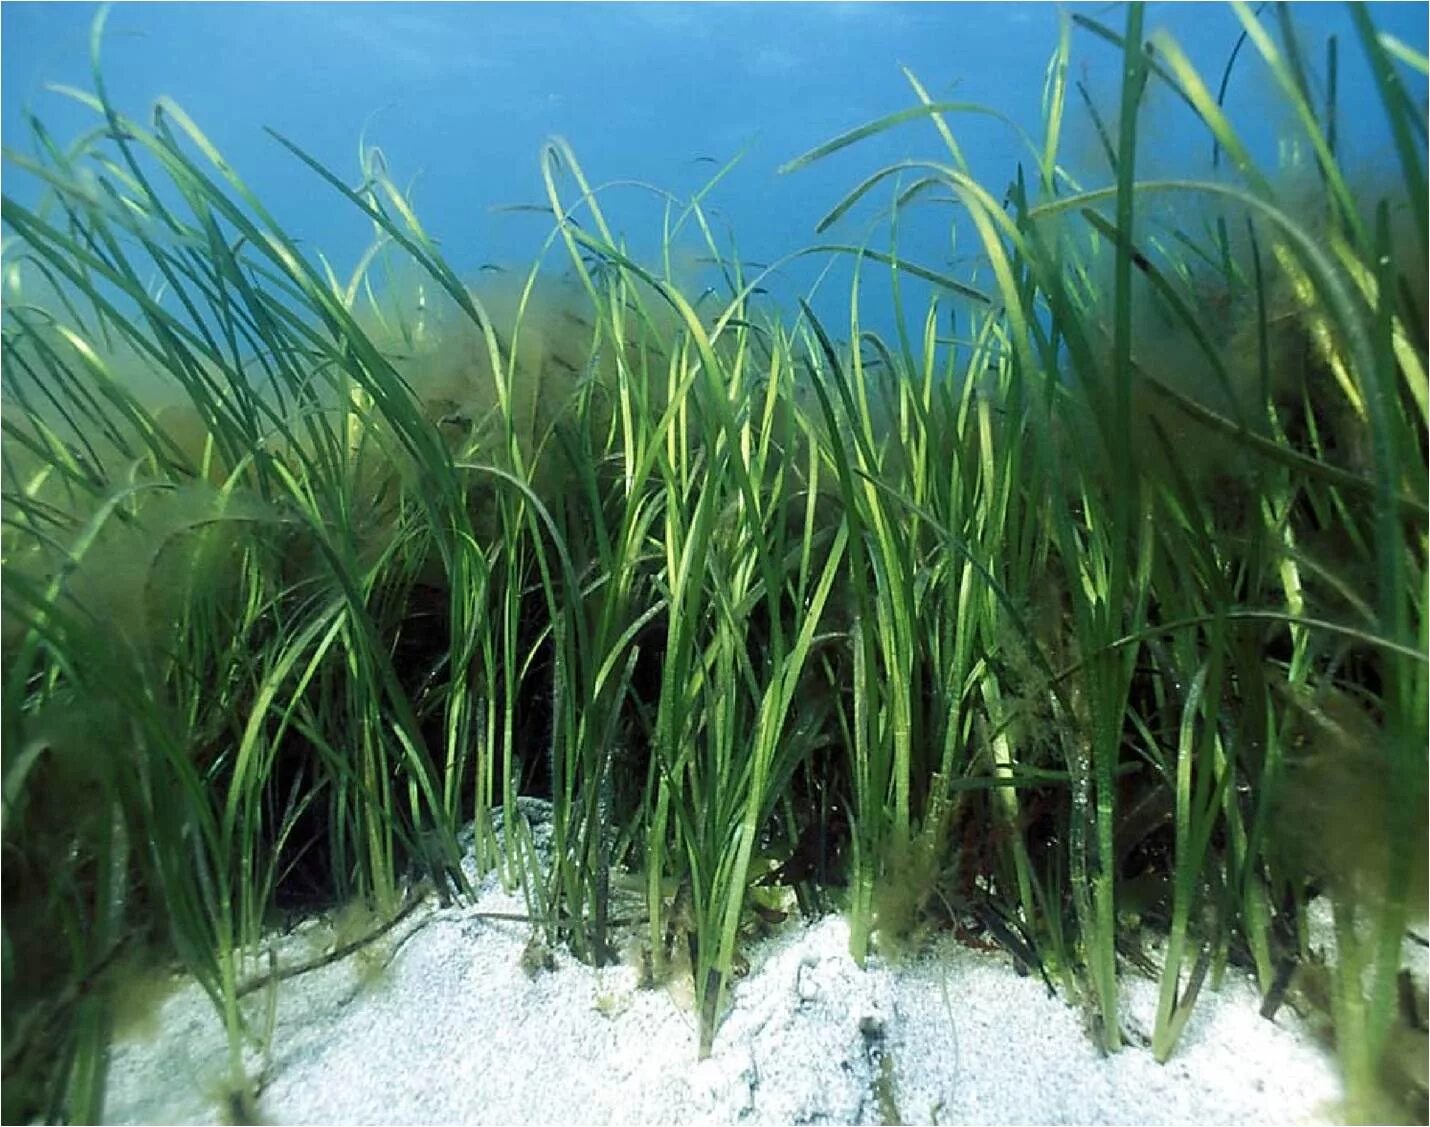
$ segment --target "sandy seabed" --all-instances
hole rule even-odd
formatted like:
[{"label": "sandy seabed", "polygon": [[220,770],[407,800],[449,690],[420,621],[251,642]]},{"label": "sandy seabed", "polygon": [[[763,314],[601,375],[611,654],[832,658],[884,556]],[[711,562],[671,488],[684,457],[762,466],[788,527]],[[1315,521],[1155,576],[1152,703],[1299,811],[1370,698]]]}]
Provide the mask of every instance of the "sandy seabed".
[{"label": "sandy seabed", "polygon": [[[1129,970],[1122,978],[1124,1050],[1103,1058],[1087,1036],[1080,1010],[1049,994],[1038,975],[1020,977],[1008,955],[965,948],[946,935],[896,964],[872,956],[862,970],[849,958],[847,923],[836,915],[806,924],[793,919],[749,950],[750,972],[736,984],[708,1060],[698,1060],[695,1015],[667,989],[639,989],[636,969],[624,964],[595,970],[556,950],[549,969],[523,970],[531,925],[483,915],[526,912],[524,899],[504,891],[495,874],[476,880],[470,854],[466,862],[479,892],[475,904],[443,908],[431,898],[380,940],[391,961],[379,976],[364,983],[357,955],[281,983],[268,1059],[249,1056],[250,1074],[260,1076],[259,1112],[264,1122],[297,1124],[1026,1123],[1335,1123],[1341,1088],[1334,1061],[1286,1007],[1272,1023],[1261,1018],[1254,982],[1230,968],[1218,993],[1205,989],[1169,1063],[1159,1066],[1149,1049],[1158,985]],[[114,1044],[105,1119],[117,1123],[222,1123],[227,1043],[213,1005],[191,981],[163,1001],[151,1036]],[[316,920],[278,942],[279,967],[311,958],[331,933]],[[264,990],[244,1000],[261,1015]],[[535,823],[541,807],[523,802]]]}]

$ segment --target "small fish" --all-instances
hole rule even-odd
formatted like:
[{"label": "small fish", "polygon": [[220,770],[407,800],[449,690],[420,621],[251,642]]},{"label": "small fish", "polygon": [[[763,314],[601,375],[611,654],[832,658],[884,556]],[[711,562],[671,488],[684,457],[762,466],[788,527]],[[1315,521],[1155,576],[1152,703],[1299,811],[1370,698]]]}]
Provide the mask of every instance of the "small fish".
[{"label": "small fish", "polygon": [[569,216],[558,217],[550,205],[527,203],[504,205],[494,205],[489,209],[491,213],[525,213],[540,214],[556,219],[578,228],[582,226],[577,220]]}]

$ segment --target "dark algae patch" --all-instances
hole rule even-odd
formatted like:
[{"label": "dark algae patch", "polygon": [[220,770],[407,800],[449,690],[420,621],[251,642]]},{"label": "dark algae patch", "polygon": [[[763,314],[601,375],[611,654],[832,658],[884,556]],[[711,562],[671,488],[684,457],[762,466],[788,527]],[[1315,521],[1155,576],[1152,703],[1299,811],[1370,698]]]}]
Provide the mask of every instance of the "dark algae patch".
[{"label": "dark algae patch", "polygon": [[[93,128],[64,148],[37,119],[6,171],[44,186],[39,206],[4,196],[3,433],[3,1118],[96,1120],[111,1036],[134,1027],[140,977],[189,972],[211,996],[231,1044],[226,1115],[251,1122],[262,1096],[243,1059],[272,1036],[245,972],[271,930],[344,906],[349,929],[376,937],[421,894],[468,898],[457,834],[472,826],[479,864],[524,885],[537,974],[558,945],[595,966],[613,959],[617,890],[639,897],[644,979],[688,978],[708,1053],[750,937],[796,913],[847,912],[854,958],[912,948],[936,929],[1010,957],[1082,1009],[1101,1048],[1119,1050],[1119,980],[1146,973],[1162,984],[1151,1051],[1170,1058],[1201,991],[1234,969],[1255,975],[1269,1015],[1294,1007],[1336,1046],[1351,1121],[1425,1121],[1425,993],[1401,971],[1408,928],[1423,938],[1427,881],[1425,63],[1354,10],[1348,42],[1305,43],[1284,8],[1236,9],[1246,33],[1235,72],[1256,66],[1290,122],[1280,166],[1258,165],[1205,76],[1134,6],[1121,23],[1066,18],[1032,155],[989,188],[970,174],[956,140],[966,106],[936,101],[910,72],[911,109],[856,127],[786,164],[786,175],[889,130],[924,130],[930,162],[875,168],[831,209],[811,249],[853,272],[848,325],[769,299],[766,270],[720,249],[699,195],[665,215],[660,266],[631,257],[570,145],[554,139],[538,155],[557,267],[453,273],[372,148],[354,188],[289,137],[273,137],[319,191],[372,223],[380,241],[347,280],[276,223],[183,109],[165,100],[138,118],[108,99],[94,29]],[[956,278],[919,246],[834,244],[822,231],[847,213],[893,198],[893,222],[934,195],[979,254],[977,279]],[[1365,55],[1392,146],[1385,168],[1342,167],[1334,92],[1314,68],[1340,51]],[[1166,104],[1218,154],[1216,169],[1172,179],[1146,170],[1147,118]],[[514,822],[500,844],[493,826],[521,795],[551,801],[549,866]],[[887,339],[860,329],[861,278],[888,272],[900,327]],[[1105,51],[1122,82],[1106,105],[1069,76],[1072,42]],[[899,1121],[888,1047],[869,1032],[878,1117]],[[1312,951],[1306,920],[1329,906],[1334,957]],[[1086,170],[1058,147],[1079,128],[1095,139]]]}]

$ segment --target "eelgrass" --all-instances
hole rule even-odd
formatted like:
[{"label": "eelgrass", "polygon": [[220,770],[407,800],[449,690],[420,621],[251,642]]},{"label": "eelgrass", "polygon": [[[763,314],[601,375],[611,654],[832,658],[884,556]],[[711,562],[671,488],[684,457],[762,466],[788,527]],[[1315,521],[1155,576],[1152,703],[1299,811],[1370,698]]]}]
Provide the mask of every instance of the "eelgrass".
[{"label": "eelgrass", "polygon": [[[1278,45],[1244,7],[1245,36],[1288,98],[1316,177],[1310,207],[1258,167],[1173,41],[1144,38],[1135,5],[1123,33],[1081,16],[1064,22],[1046,86],[1044,132],[1002,203],[970,175],[952,125],[970,106],[934,102],[910,73],[918,106],[848,132],[787,166],[789,171],[886,129],[927,118],[950,158],[878,169],[833,208],[822,229],[889,184],[891,247],[812,247],[854,261],[846,344],[804,304],[790,323],[754,306],[759,280],[719,247],[700,204],[666,197],[661,263],[633,261],[564,141],[545,148],[541,166],[568,278],[555,284],[537,266],[505,292],[460,283],[371,149],[355,189],[280,137],[329,189],[371,219],[377,242],[347,283],[305,257],[179,107],[161,101],[149,126],[121,116],[105,95],[94,36],[96,130],[64,150],[34,121],[35,155],[6,155],[49,189],[36,210],[6,199],[4,634],[5,1114],[91,1120],[102,1110],[111,987],[120,956],[141,943],[180,960],[211,993],[231,1040],[229,1088],[252,1101],[243,1048],[272,1030],[245,1002],[263,935],[281,916],[354,900],[390,917],[417,881],[463,896],[456,832],[474,821],[478,863],[523,884],[535,926],[596,965],[618,955],[611,878],[632,873],[646,894],[641,957],[651,976],[692,975],[704,1054],[716,1036],[755,889],[787,884],[803,909],[844,908],[857,959],[940,923],[977,927],[1082,1001],[1103,1047],[1118,1048],[1118,982],[1144,922],[1165,938],[1154,1052],[1169,1056],[1201,990],[1231,963],[1252,968],[1272,1010],[1307,960],[1305,908],[1323,890],[1334,905],[1338,949],[1332,1005],[1352,1118],[1386,1111],[1401,935],[1423,908],[1426,775],[1424,122],[1396,67],[1425,65],[1356,16],[1402,167],[1387,198],[1357,199],[1336,162],[1333,102],[1317,110],[1289,20]],[[1117,113],[1094,114],[1109,167],[1085,189],[1060,159],[1073,22],[1124,52]],[[1200,116],[1237,180],[1148,182],[1137,174],[1139,116],[1149,83],[1166,83]],[[899,245],[900,212],[933,196],[955,200],[987,273],[965,281],[923,267]],[[861,277],[890,269],[899,337],[886,342],[861,328]],[[690,299],[671,268],[683,238],[700,242],[726,287]],[[550,863],[537,856],[515,802],[525,792],[552,800]],[[1374,823],[1347,836],[1346,777]],[[416,280],[417,305],[379,290],[382,273]],[[933,287],[921,317],[908,307],[907,279]]]}]

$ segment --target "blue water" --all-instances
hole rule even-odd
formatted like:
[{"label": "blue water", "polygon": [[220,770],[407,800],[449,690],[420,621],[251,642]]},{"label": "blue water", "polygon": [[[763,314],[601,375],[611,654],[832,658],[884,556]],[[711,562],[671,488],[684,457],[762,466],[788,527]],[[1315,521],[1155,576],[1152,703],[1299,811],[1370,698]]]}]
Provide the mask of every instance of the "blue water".
[{"label": "blue water", "polygon": [[[593,182],[641,181],[685,195],[743,147],[747,156],[709,199],[723,239],[733,230],[742,257],[766,262],[816,241],[814,224],[861,177],[891,160],[948,157],[929,122],[908,124],[793,175],[777,176],[777,166],[843,130],[916,103],[899,66],[909,66],[935,98],[985,103],[1038,136],[1044,71],[1058,34],[1058,9],[1046,4],[131,4],[112,9],[102,50],[109,94],[124,112],[144,118],[157,95],[170,95],[186,109],[289,230],[344,271],[357,263],[371,227],[261,129],[279,129],[352,183],[358,182],[358,138],[380,145],[399,184],[413,183],[417,211],[459,272],[471,277],[486,262],[525,266],[539,252],[550,218],[494,207],[545,202],[537,156],[544,140],[555,133],[568,138]],[[28,150],[25,113],[35,112],[64,140],[93,123],[92,113],[44,87],[47,82],[90,86],[88,44],[95,4],[11,3],[0,9],[4,145]],[[1340,36],[1341,137],[1351,163],[1375,164],[1390,152],[1363,57],[1346,12],[1339,5],[1293,4],[1312,70],[1323,71],[1327,36]],[[1168,27],[1214,87],[1241,27],[1229,7],[1206,4],[1151,4],[1146,27]],[[1275,141],[1295,127],[1273,105],[1270,80],[1248,44],[1239,63],[1227,105],[1263,160],[1273,164]],[[1000,193],[1026,154],[1008,126],[987,117],[961,116],[951,121],[975,173]],[[1164,93],[1149,110],[1166,118],[1146,134],[1159,173],[1204,173],[1208,149]],[[929,267],[958,272],[977,249],[969,236],[950,246],[948,208],[912,213],[900,248]],[[618,187],[601,196],[608,215],[639,257],[659,246],[662,214],[659,200],[640,188]],[[1113,121],[1120,79],[1116,50],[1075,28],[1072,69]],[[1375,24],[1423,53],[1427,48],[1426,4],[1372,4]],[[825,239],[862,242],[887,190],[844,219]],[[809,257],[787,267],[771,289],[786,298],[811,284],[824,261]],[[847,324],[847,271],[828,279],[815,308]],[[1063,151],[1092,170],[1096,149],[1090,128],[1072,126]],[[1119,30],[1126,19],[1122,5],[1071,5]],[[11,171],[4,191],[23,202],[34,198],[35,185]],[[1086,121],[1075,98],[1069,120]]]}]

